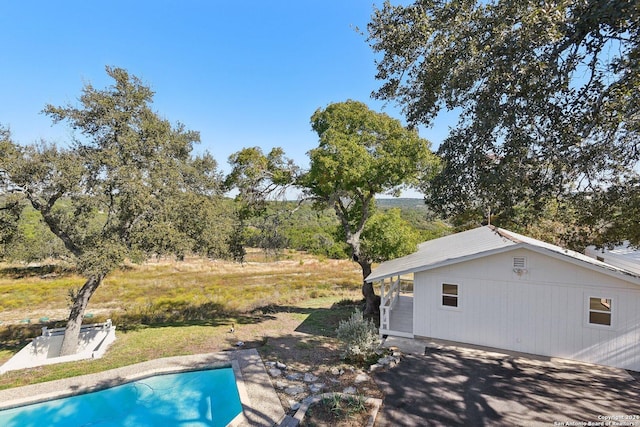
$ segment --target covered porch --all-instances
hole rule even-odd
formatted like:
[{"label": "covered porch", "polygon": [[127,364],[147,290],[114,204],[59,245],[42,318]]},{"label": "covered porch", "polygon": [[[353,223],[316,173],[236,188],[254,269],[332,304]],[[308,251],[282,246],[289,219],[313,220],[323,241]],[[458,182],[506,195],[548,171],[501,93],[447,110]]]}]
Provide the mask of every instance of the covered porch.
[{"label": "covered porch", "polygon": [[382,279],[378,282],[380,286],[381,303],[380,308],[380,325],[379,332],[381,336],[393,336],[409,338],[413,338],[413,305],[414,301],[413,294],[413,274],[402,276],[394,276]]}]

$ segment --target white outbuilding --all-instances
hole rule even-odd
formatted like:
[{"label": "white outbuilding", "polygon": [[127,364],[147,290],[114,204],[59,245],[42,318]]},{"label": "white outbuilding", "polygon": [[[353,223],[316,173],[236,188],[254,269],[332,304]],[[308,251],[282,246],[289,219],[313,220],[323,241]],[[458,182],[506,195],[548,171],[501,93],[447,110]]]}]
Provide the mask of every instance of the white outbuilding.
[{"label": "white outbuilding", "polygon": [[588,256],[493,226],[485,226],[422,243],[414,254],[381,263],[365,280],[381,285],[381,335],[415,338],[434,338],[552,357],[564,358],[640,371],[640,274],[625,268],[608,264]]},{"label": "white outbuilding", "polygon": [[585,249],[585,254],[591,257],[599,260],[611,265],[617,266],[640,275],[640,250],[633,248],[627,240],[623,244],[608,248],[607,247],[599,248],[595,246],[590,246]]}]

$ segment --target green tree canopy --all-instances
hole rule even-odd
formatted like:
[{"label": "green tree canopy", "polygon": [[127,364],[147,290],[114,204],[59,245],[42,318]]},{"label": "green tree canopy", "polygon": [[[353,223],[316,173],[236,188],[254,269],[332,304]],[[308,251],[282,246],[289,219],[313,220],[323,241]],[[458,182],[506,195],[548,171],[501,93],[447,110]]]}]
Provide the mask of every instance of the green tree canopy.
[{"label": "green tree canopy", "polygon": [[[442,109],[460,112],[460,120],[439,148],[445,166],[433,181],[425,185],[428,205],[443,214],[456,214],[473,209],[484,214],[489,209],[508,218],[517,216],[513,208],[528,209],[524,218],[534,218],[551,199],[579,195],[586,197],[616,185],[637,192],[637,166],[640,159],[639,116],[640,95],[640,7],[638,1],[622,0],[605,1],[595,0],[547,2],[511,0],[474,1],[470,0],[419,0],[408,6],[394,6],[387,2],[373,14],[368,30],[371,47],[379,54],[377,78],[384,82],[375,95],[378,99],[398,101],[410,123],[430,125]],[[603,217],[594,222],[604,225]]]},{"label": "green tree canopy", "polygon": [[[52,259],[65,260],[69,258],[69,254],[62,242],[58,237],[54,235],[42,220],[42,216],[29,205],[24,205],[23,199],[20,204],[21,209],[15,213],[19,216],[17,219],[17,228],[15,236],[5,246],[4,258],[8,260],[23,262],[35,262],[47,259]],[[13,197],[20,197],[14,194]]]},{"label": "green tree canopy", "polygon": [[175,221],[180,212],[189,212],[182,206],[189,196],[194,203],[201,203],[199,197],[212,197],[220,192],[220,178],[215,160],[209,155],[192,156],[193,145],[199,141],[198,133],[186,130],[182,124],[174,126],[151,110],[153,91],[124,69],[107,67],[106,71],[113,80],[113,85],[103,90],[96,89],[89,84],[83,88],[79,106],[71,105],[59,107],[47,105],[44,112],[56,122],[65,121],[78,133],[68,147],[58,147],[51,144],[21,146],[13,143],[7,131],[0,142],[0,174],[4,191],[22,195],[34,209],[40,213],[46,225],[64,244],[87,281],[75,295],[63,343],[62,354],[73,354],[76,350],[82,317],[90,298],[101,283],[104,277],[126,258],[136,260],[158,251],[183,253],[188,232]]},{"label": "green tree canopy", "polygon": [[11,247],[19,238],[21,233],[19,221],[21,213],[24,207],[19,198],[13,197],[10,195],[4,194],[0,203],[0,257],[5,258],[11,251]]},{"label": "green tree canopy", "polygon": [[[286,209],[272,212],[267,215],[267,201],[284,198],[287,190],[294,182],[299,170],[292,160],[285,157],[284,151],[279,147],[273,148],[266,156],[260,147],[249,147],[241,150],[231,155],[227,161],[233,169],[225,179],[225,186],[228,190],[237,189],[238,193],[235,198],[237,203],[236,222],[230,241],[230,245],[235,259],[241,262],[244,258],[245,247],[249,240],[259,241],[260,248],[277,251],[281,248],[283,241],[277,230],[281,222],[281,217]],[[248,220],[261,216],[266,217],[262,223],[259,239],[250,239],[247,233]]]},{"label": "green tree canopy", "polygon": [[[352,258],[361,266],[364,278],[370,274],[373,252],[362,251],[361,238],[367,222],[375,212],[375,194],[397,194],[406,186],[415,185],[434,171],[436,160],[429,148],[429,142],[419,137],[417,131],[406,128],[399,121],[384,114],[372,111],[364,103],[353,101],[332,104],[315,112],[311,119],[312,128],[319,136],[319,146],[309,152],[310,168],[296,181],[307,197],[311,198],[321,208],[328,207],[334,209],[343,229],[346,242],[350,249]],[[362,289],[367,301],[366,312],[376,311],[376,299],[371,284],[365,284]]]},{"label": "green tree canopy", "polygon": [[[233,169],[226,182],[236,186],[239,190],[238,198],[253,206],[262,206],[267,197],[287,185],[293,185],[303,191],[303,199],[313,201],[315,208],[319,210],[332,209],[338,218],[344,239],[349,248],[351,257],[361,266],[364,278],[370,274],[372,262],[396,254],[372,244],[364,251],[360,241],[367,222],[375,212],[375,196],[381,194],[398,195],[403,188],[417,185],[432,174],[437,166],[437,158],[431,153],[429,141],[419,137],[416,130],[404,127],[401,122],[386,115],[372,111],[364,103],[351,100],[332,104],[323,109],[318,109],[311,118],[312,129],[319,135],[319,146],[309,151],[310,165],[308,170],[302,171],[285,158],[281,149],[275,149],[265,156],[259,148],[244,149],[229,158]],[[376,297],[370,284],[363,284],[363,293],[367,300],[367,313],[377,310]],[[400,225],[400,218],[390,217],[381,218],[378,226],[382,228]]]},{"label": "green tree canopy", "polygon": [[421,240],[421,236],[417,229],[411,226],[407,221],[402,218],[400,209],[395,208],[382,211],[376,211],[369,219],[366,224],[361,237],[362,239],[361,250],[365,257],[373,262],[381,262],[407,255],[415,251]]},{"label": "green tree canopy", "polygon": [[226,187],[230,189],[235,188],[239,190],[236,199],[248,207],[255,209],[263,209],[265,201],[273,197],[282,196],[286,190],[293,182],[299,170],[292,160],[285,157],[284,151],[279,147],[273,148],[266,156],[260,147],[249,147],[241,150],[231,155],[228,160],[232,170],[225,180]]}]

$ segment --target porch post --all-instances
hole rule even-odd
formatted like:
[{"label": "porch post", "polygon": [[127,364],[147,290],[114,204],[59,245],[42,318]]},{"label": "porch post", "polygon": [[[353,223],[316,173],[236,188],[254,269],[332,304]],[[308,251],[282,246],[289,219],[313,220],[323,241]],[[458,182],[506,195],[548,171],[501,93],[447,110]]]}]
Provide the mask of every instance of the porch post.
[{"label": "porch post", "polygon": [[389,326],[388,323],[388,309],[387,304],[388,296],[385,291],[385,279],[383,278],[380,282],[380,293],[381,297],[380,316],[380,328],[379,330],[381,338],[383,335],[381,330],[387,330]]}]

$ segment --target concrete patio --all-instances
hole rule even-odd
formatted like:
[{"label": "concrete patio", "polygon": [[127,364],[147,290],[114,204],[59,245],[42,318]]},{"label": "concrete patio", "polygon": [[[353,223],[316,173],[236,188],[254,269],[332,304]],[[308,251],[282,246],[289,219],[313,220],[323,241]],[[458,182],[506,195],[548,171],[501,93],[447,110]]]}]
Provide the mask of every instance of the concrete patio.
[{"label": "concrete patio", "polygon": [[431,340],[424,341],[392,338],[385,345],[398,348],[407,354],[396,368],[373,374],[385,396],[382,410],[378,417],[377,426],[492,426],[515,425],[537,426],[570,425],[607,425],[615,425],[640,426],[640,373],[609,367],[472,346],[445,341]]}]

